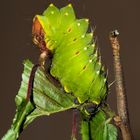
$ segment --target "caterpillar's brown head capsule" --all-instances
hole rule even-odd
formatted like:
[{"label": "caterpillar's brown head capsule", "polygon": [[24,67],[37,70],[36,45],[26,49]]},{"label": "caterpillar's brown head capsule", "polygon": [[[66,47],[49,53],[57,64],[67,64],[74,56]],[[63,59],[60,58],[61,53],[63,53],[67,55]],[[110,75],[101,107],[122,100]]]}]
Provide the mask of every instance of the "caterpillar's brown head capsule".
[{"label": "caterpillar's brown head capsule", "polygon": [[46,45],[44,38],[45,34],[41,24],[40,23],[37,17],[35,17],[33,21],[32,31],[33,41],[35,45],[36,45],[40,48],[41,52],[46,51],[47,48]]}]

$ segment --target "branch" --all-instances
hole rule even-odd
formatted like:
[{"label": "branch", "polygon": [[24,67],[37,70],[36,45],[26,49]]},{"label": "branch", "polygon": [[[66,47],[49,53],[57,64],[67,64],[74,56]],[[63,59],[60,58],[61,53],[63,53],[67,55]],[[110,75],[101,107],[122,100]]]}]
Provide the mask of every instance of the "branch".
[{"label": "branch", "polygon": [[114,68],[116,84],[117,103],[117,107],[118,113],[119,116],[115,117],[114,120],[116,123],[116,124],[120,129],[122,134],[123,140],[132,140],[132,135],[129,121],[129,117],[127,105],[127,98],[125,90],[125,85],[123,80],[123,76],[122,67],[120,60],[120,45],[118,39],[119,32],[116,30],[111,32],[109,37],[111,42],[113,52],[114,64]]}]

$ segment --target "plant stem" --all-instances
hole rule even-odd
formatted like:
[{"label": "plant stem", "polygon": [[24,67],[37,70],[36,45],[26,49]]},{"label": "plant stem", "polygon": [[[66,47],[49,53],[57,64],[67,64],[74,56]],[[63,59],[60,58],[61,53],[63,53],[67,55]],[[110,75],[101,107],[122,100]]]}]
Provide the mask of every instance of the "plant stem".
[{"label": "plant stem", "polygon": [[77,117],[77,112],[75,111],[78,111],[74,109],[73,112],[72,125],[72,133],[71,140],[76,140],[77,127],[77,123],[76,125],[77,121],[76,123],[77,119],[76,121]]},{"label": "plant stem", "polygon": [[109,37],[111,42],[113,53],[114,65],[114,69],[116,84],[117,103],[117,107],[118,113],[119,116],[116,116],[114,119],[116,123],[120,129],[122,134],[123,140],[132,140],[132,135],[129,120],[128,107],[127,102],[127,98],[126,94],[124,81],[123,76],[122,66],[120,60],[120,45],[118,39],[119,32],[116,30],[111,32]]}]

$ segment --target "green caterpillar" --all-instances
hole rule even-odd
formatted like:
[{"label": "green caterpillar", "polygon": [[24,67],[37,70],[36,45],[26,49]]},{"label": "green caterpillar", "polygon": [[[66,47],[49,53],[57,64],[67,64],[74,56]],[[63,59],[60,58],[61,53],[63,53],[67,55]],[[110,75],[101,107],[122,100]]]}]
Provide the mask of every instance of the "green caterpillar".
[{"label": "green caterpillar", "polygon": [[80,103],[89,102],[99,105],[103,99],[105,99],[107,93],[107,89],[106,78],[103,66],[102,66],[95,46],[96,46],[93,40],[93,32],[88,32],[89,24],[89,19],[76,19],[74,11],[72,5],[70,4],[67,6],[60,9],[60,10],[51,3],[50,6],[44,11],[43,15],[36,15],[33,21],[33,27],[32,31],[34,43],[38,46],[42,52],[46,51],[53,56],[52,58],[52,62],[50,70],[50,74],[61,83],[67,93],[71,93],[77,98]]}]

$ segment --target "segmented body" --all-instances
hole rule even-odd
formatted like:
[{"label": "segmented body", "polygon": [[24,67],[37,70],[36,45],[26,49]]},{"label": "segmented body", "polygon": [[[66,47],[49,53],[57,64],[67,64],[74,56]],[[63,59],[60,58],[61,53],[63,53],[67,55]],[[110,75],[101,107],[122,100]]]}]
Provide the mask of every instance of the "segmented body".
[{"label": "segmented body", "polygon": [[51,75],[60,81],[66,92],[71,93],[76,96],[80,103],[82,103],[86,101],[98,104],[105,98],[107,89],[106,79],[103,68],[99,59],[95,46],[96,46],[93,40],[93,33],[89,33],[87,32],[89,24],[88,19],[76,19],[72,6],[70,5],[60,9],[56,8],[52,3],[45,11],[42,15],[38,15],[34,17],[33,32],[34,42],[40,47],[41,51],[48,50],[52,53],[53,57],[52,60],[52,64],[50,70]]}]

